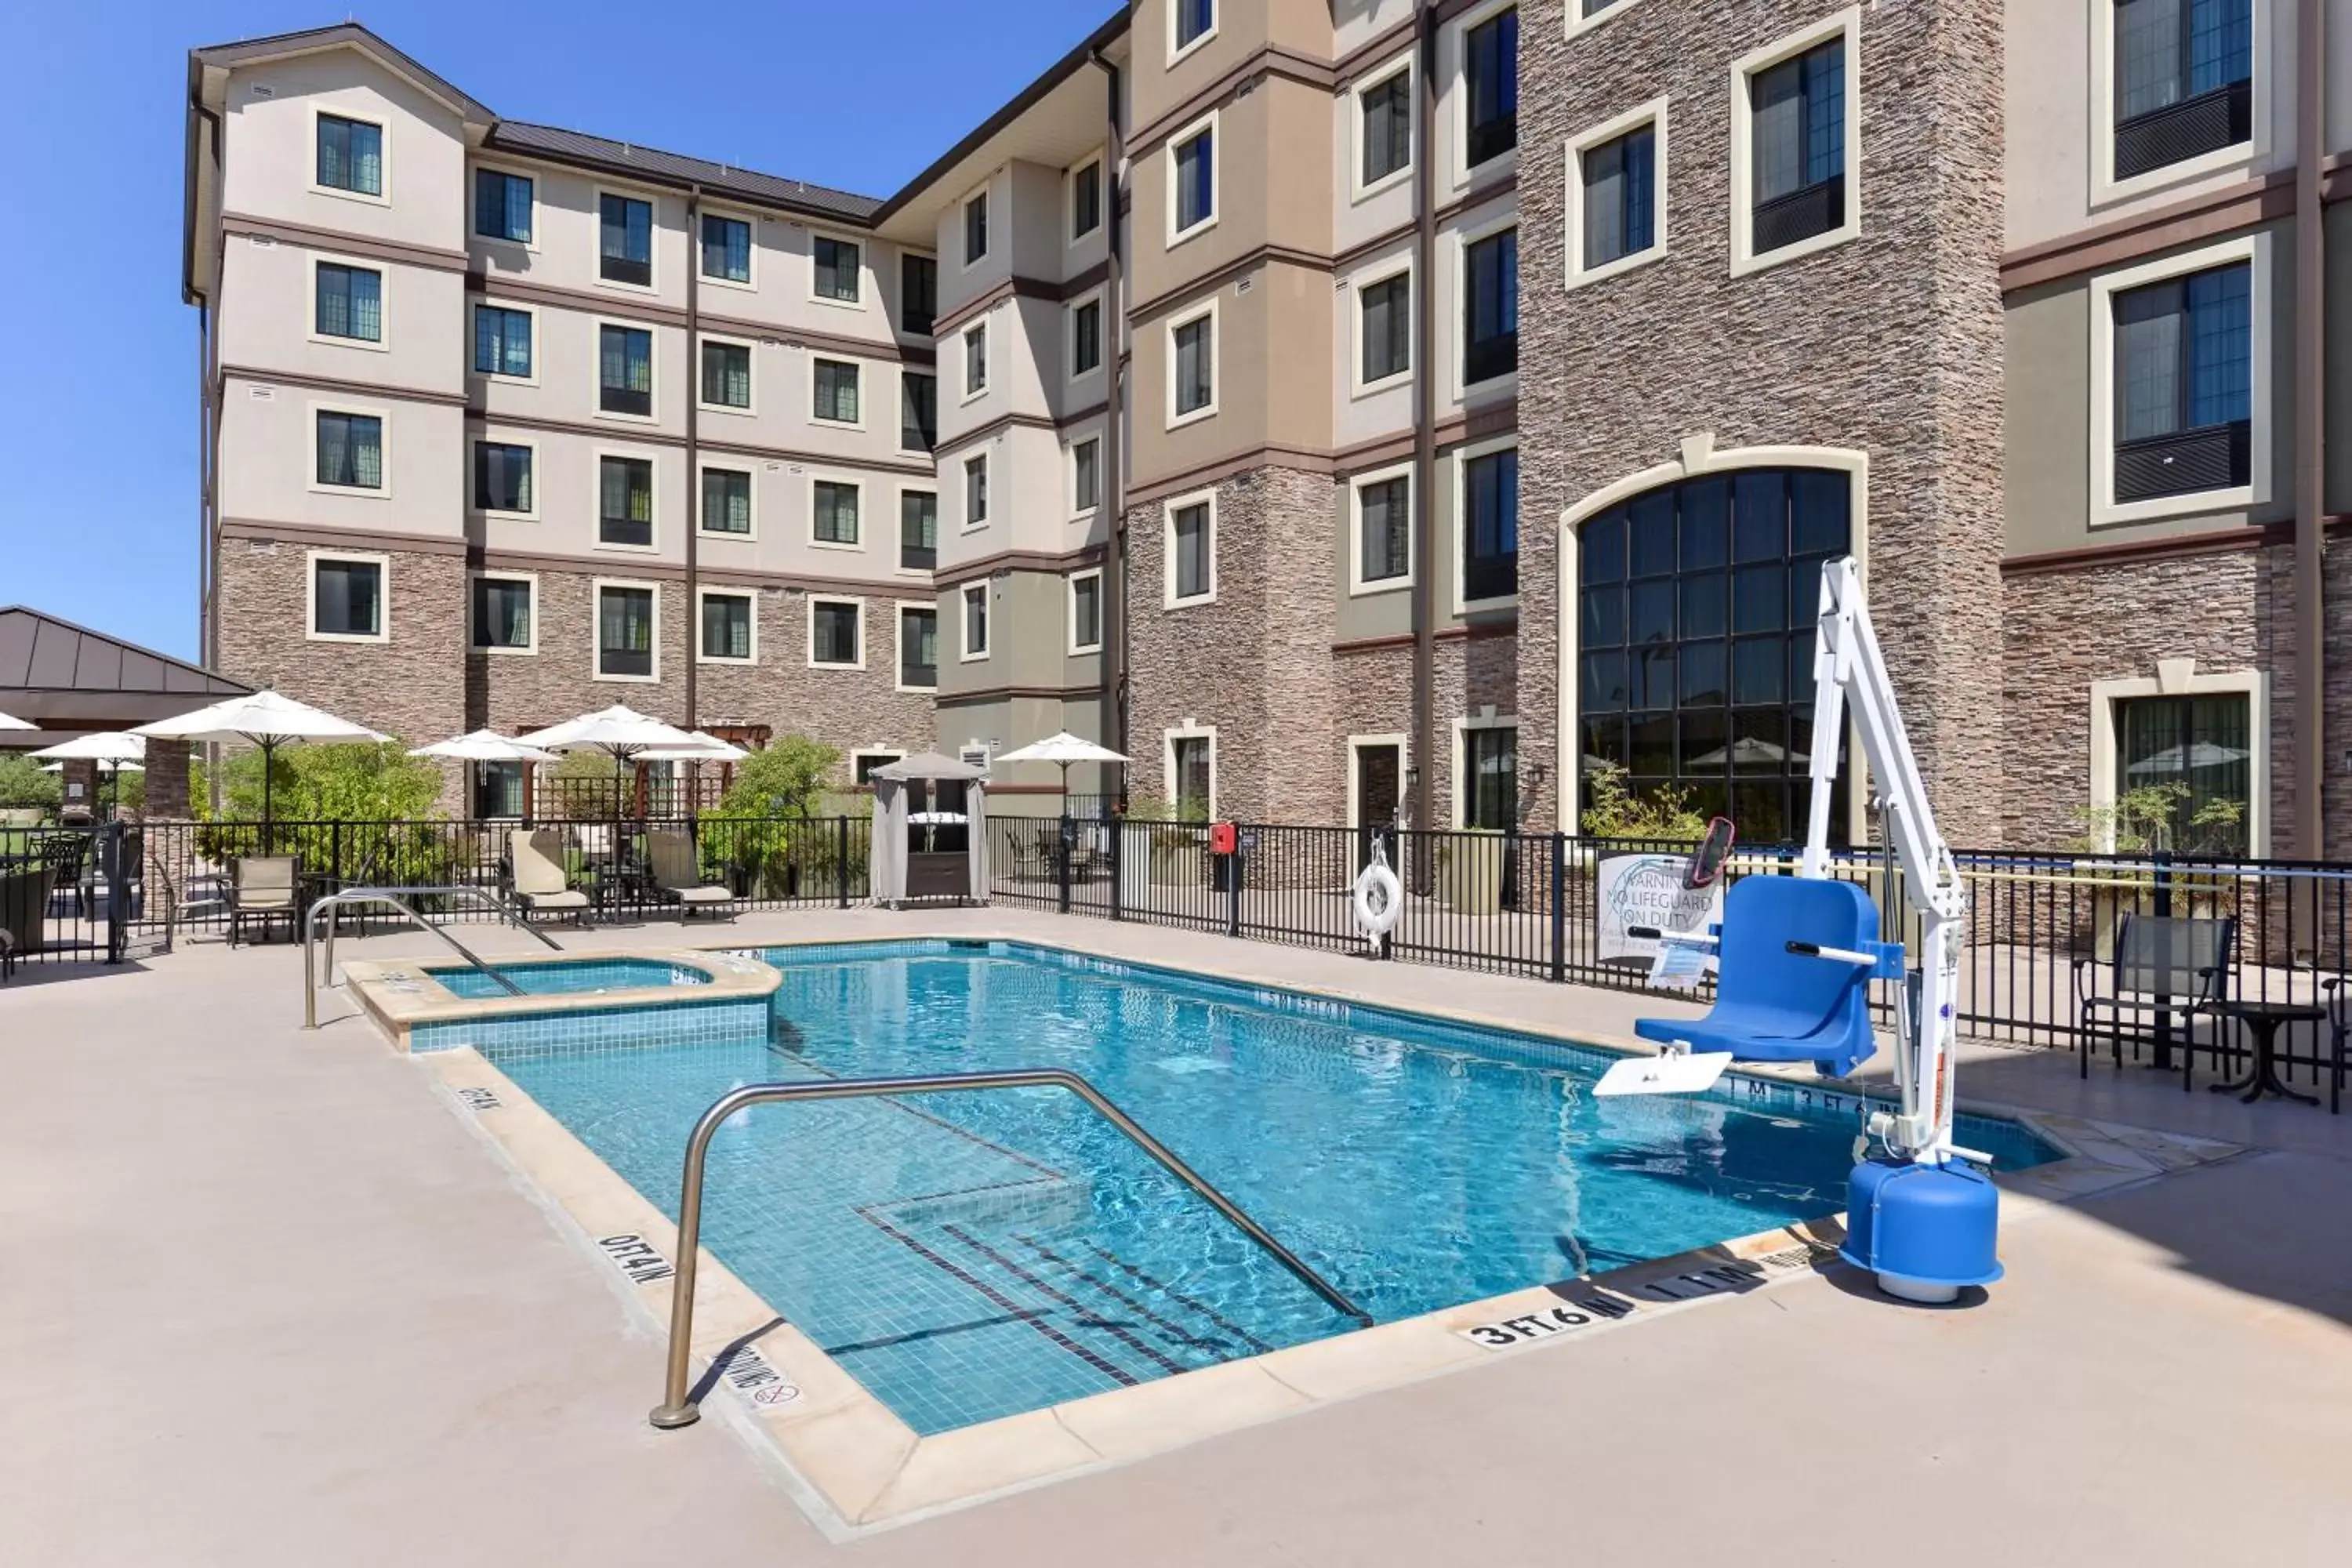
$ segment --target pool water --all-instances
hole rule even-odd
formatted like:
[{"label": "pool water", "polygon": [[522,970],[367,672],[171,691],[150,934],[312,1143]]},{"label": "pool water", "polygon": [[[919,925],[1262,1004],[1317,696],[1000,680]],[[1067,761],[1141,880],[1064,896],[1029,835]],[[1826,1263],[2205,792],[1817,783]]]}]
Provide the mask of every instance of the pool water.
[{"label": "pool water", "polygon": [[[1706,1096],[1595,1100],[1589,1090],[1613,1056],[1523,1037],[1019,947],[928,942],[765,952],[782,973],[768,1037],[635,1048],[499,1046],[495,1030],[479,1035],[483,1052],[656,1205],[675,1214],[684,1138],[698,1114],[730,1088],[765,1081],[1053,1066],[1080,1073],[1378,1320],[1388,1321],[1730,1238],[1842,1209],[1857,1112],[1825,1113],[1817,1093],[1734,1079]],[[704,1240],[717,1257],[919,1432],[933,1433],[1339,1332],[1354,1327],[1071,1095],[1028,1089],[754,1107],[719,1131],[709,1156]],[[2020,1126],[1966,1119],[1958,1139],[2011,1169],[2058,1156]]]},{"label": "pool water", "polygon": [[[644,959],[587,960],[504,965],[499,969],[527,994],[580,994],[615,990],[709,984],[710,976],[698,969]],[[489,975],[468,966],[428,967],[427,973],[454,995],[463,998],[495,998],[510,994]]]}]

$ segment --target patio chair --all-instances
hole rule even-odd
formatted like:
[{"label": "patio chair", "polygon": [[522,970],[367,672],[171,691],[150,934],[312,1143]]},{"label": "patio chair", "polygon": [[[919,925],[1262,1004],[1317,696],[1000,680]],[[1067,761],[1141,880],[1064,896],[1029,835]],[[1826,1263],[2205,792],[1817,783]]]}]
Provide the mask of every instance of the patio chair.
[{"label": "patio chair", "polygon": [[0,980],[11,974],[18,958],[38,950],[43,944],[47,907],[55,884],[55,872],[46,864],[26,863],[0,875]]},{"label": "patio chair", "polygon": [[[2210,1016],[2227,995],[2237,932],[2236,917],[2205,918],[2159,917],[2126,912],[2116,930],[2111,958],[2104,963],[2094,955],[2077,955],[2073,963],[2081,1028],[2079,1077],[2087,1078],[2088,1063],[2103,1021],[2116,1067],[2120,1068],[2126,1018],[2151,1027],[2176,1019],[2181,1023],[2184,1062],[2193,1056],[2195,1018]],[[2094,976],[2105,967],[2105,989],[2095,989]]]},{"label": "patio chair", "polygon": [[513,892],[527,912],[567,915],[584,928],[588,925],[589,896],[569,886],[563,864],[563,847],[561,834],[551,828],[510,831],[508,842]]},{"label": "patio chair", "polygon": [[[106,891],[111,911],[116,900],[125,900],[121,906],[130,919],[140,919],[143,894],[144,856],[144,831],[132,826],[123,830],[121,850],[121,878],[109,883]],[[95,847],[81,861],[78,892],[78,914],[85,918],[96,909],[103,854]]]},{"label": "patio chair", "polygon": [[235,946],[247,922],[259,922],[266,939],[270,922],[283,918],[290,936],[296,932],[299,918],[300,863],[298,856],[242,856],[230,859],[227,894],[230,945]]},{"label": "patio chair", "polygon": [[2330,1079],[2329,1103],[2331,1114],[2339,1113],[2347,1068],[2352,1068],[2352,1058],[2347,1058],[2347,1040],[2352,1040],[2352,979],[2340,975],[2322,981],[2322,988],[2326,993],[2331,1037]]},{"label": "patio chair", "polygon": [[682,920],[691,920],[698,911],[723,912],[731,920],[740,911],[739,899],[729,886],[705,883],[699,871],[694,843],[687,834],[673,830],[654,830],[647,835],[653,887],[658,896],[679,904]]}]

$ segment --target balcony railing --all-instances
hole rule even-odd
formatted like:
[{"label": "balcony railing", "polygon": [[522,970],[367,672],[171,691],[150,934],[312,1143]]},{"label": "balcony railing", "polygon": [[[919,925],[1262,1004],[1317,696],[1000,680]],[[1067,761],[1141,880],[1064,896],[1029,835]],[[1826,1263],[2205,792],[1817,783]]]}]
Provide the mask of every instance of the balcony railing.
[{"label": "balcony railing", "polygon": [[1756,204],[1752,216],[1752,252],[1760,256],[1836,228],[1844,222],[1844,180],[1842,173],[1779,197]]},{"label": "balcony railing", "polygon": [[1513,330],[1485,338],[1470,340],[1465,346],[1464,363],[1464,382],[1466,386],[1515,372],[1517,367],[1517,331]]},{"label": "balcony railing", "polygon": [[2122,181],[2252,139],[2252,80],[2241,79],[2186,100],[2118,121],[2115,131],[2115,178]]},{"label": "balcony railing", "polygon": [[2116,443],[2115,459],[2115,499],[2126,502],[2243,486],[2251,482],[2251,422],[2242,420]]}]

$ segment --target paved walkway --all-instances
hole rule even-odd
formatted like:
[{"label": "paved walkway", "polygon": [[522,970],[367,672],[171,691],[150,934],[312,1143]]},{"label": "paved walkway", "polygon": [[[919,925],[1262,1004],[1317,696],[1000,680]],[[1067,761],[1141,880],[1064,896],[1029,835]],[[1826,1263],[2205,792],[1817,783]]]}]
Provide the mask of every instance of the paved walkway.
[{"label": "paved walkway", "polygon": [[[320,1033],[302,1033],[295,952],[201,945],[117,971],[24,971],[0,992],[0,1216],[14,1245],[0,1310],[0,1523],[11,1560],[47,1565],[698,1563],[1221,1564],[1722,1559],[1766,1564],[2316,1564],[2342,1558],[2352,1504],[2352,1118],[2179,1091],[2177,1081],[2102,1068],[2079,1084],[2070,1057],[1974,1051],[1964,1093],[2252,1144],[2258,1152],[2010,1225],[2003,1242],[2011,1278],[1982,1307],[1953,1312],[1900,1308],[1835,1275],[1696,1309],[1634,1331],[1538,1346],[1441,1378],[840,1545],[826,1543],[724,1422],[656,1435],[641,1419],[659,1385],[659,1350],[626,1313],[614,1279],[333,992]],[[972,911],[962,924],[1390,1001],[1463,1006],[1616,1030],[1645,1003],[1624,996],[1043,915]],[[906,931],[906,918],[829,911],[751,918],[723,937]],[[422,955],[430,940],[413,932],[345,945],[352,956]],[[1895,1537],[1908,1518],[1938,1522],[1911,1548]],[[486,951],[516,947],[514,933],[475,930]]]}]

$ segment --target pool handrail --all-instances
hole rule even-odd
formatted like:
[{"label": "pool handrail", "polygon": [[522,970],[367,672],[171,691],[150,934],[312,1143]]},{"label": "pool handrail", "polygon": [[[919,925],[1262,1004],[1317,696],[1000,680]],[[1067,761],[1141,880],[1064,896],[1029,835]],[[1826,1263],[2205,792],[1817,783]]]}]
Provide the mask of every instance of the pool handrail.
[{"label": "pool handrail", "polygon": [[762,1103],[1036,1087],[1059,1088],[1077,1096],[1165,1169],[1184,1183],[1328,1304],[1368,1327],[1374,1320],[1273,1237],[1211,1184],[1078,1075],[1057,1068],[853,1079],[824,1079],[743,1086],[719,1098],[698,1118],[688,1142],[683,1167],[664,1403],[648,1414],[651,1426],[666,1430],[686,1426],[699,1419],[698,1401],[690,1397],[692,1327],[707,1151],[719,1126],[739,1111]]},{"label": "pool handrail", "polygon": [[[419,895],[460,896],[480,899],[509,923],[528,931],[549,949],[562,952],[561,945],[531,925],[496,891],[478,886],[418,886],[346,889],[316,900],[305,910],[303,927],[303,974],[305,989],[305,1029],[315,1029],[317,977],[312,960],[313,942],[320,912],[359,904],[389,905],[442,941],[476,970],[488,976],[509,995],[524,995],[522,988],[418,910],[409,900]],[[329,983],[332,984],[335,924],[328,922],[324,966]]]}]

